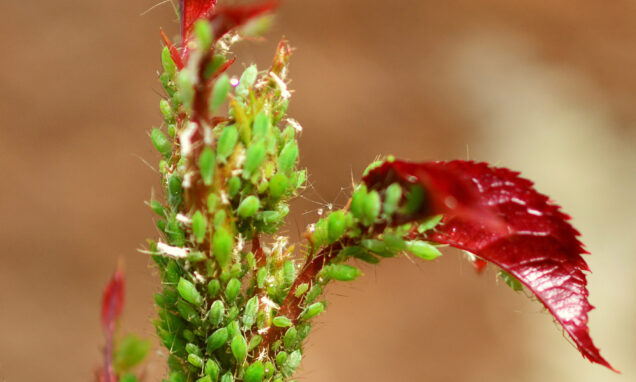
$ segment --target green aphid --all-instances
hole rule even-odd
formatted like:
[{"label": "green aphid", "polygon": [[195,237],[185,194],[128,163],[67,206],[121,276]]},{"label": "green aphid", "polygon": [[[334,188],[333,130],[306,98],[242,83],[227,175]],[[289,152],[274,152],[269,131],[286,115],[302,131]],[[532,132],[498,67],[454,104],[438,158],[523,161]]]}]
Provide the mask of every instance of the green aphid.
[{"label": "green aphid", "polygon": [[407,215],[415,214],[420,211],[425,201],[426,197],[426,193],[423,187],[419,185],[412,185],[409,190],[409,192],[406,196],[406,200],[405,205],[401,208],[400,213]]},{"label": "green aphid", "polygon": [[289,355],[288,353],[284,351],[279,351],[281,352],[277,353],[275,360],[277,365],[282,366],[286,363],[287,360]]},{"label": "green aphid", "polygon": [[209,102],[209,107],[211,112],[216,112],[219,108],[226,100],[229,93],[232,88],[228,74],[222,74],[217,80],[213,88],[211,96]]},{"label": "green aphid", "polygon": [[225,296],[228,302],[233,302],[236,298],[240,292],[241,287],[241,283],[238,279],[234,278],[233,278],[231,279],[230,279],[226,287],[225,292]]},{"label": "green aphid", "polygon": [[275,371],[275,367],[274,365],[271,361],[267,361],[265,364],[265,378],[267,378],[268,379],[272,377]]},{"label": "green aphid", "polygon": [[256,334],[251,337],[249,342],[248,345],[248,352],[251,351],[261,344],[262,340],[262,336]]},{"label": "green aphid", "polygon": [[178,283],[177,289],[181,297],[188,302],[199,307],[202,303],[203,299],[201,295],[197,290],[195,285],[191,282],[181,277]]},{"label": "green aphid", "polygon": [[177,78],[178,99],[185,107],[189,108],[191,106],[194,95],[194,87],[190,73],[187,69],[183,69],[177,73]]},{"label": "green aphid", "polygon": [[277,316],[272,320],[272,324],[277,327],[289,327],[293,325],[292,320],[285,316]]},{"label": "green aphid", "polygon": [[126,374],[119,379],[119,382],[139,382],[137,376],[131,373],[127,373],[129,374]]},{"label": "green aphid", "polygon": [[238,86],[236,88],[236,94],[241,97],[245,98],[249,93],[250,88],[254,85],[258,73],[256,65],[252,65],[245,69],[245,70],[241,76]]},{"label": "green aphid", "polygon": [[322,287],[318,284],[314,284],[310,289],[307,294],[305,298],[305,302],[308,304],[312,303],[321,295],[322,291]]},{"label": "green aphid", "polygon": [[298,157],[298,146],[296,141],[291,141],[285,145],[280,154],[278,160],[278,171],[284,174],[288,175],[294,169],[296,161]]},{"label": "green aphid", "polygon": [[224,346],[227,341],[229,337],[228,329],[224,327],[218,329],[211,334],[207,339],[206,344],[207,349],[210,353]]},{"label": "green aphid", "polygon": [[172,106],[169,101],[165,99],[161,99],[159,105],[160,106],[160,110],[164,118],[167,123],[171,123],[174,122],[174,111],[172,108]]},{"label": "green aphid", "polygon": [[164,206],[159,201],[155,200],[151,200],[149,204],[150,207],[153,211],[154,212],[161,217],[165,217],[166,212]]},{"label": "green aphid", "polygon": [[242,334],[238,333],[240,334],[235,335],[232,340],[230,346],[233,355],[239,364],[244,362],[246,358],[247,354],[247,344],[245,339]]},{"label": "green aphid", "polygon": [[207,286],[208,297],[215,298],[217,297],[220,290],[220,284],[219,280],[215,279],[211,279],[213,280],[210,280]]},{"label": "green aphid", "polygon": [[270,179],[269,184],[269,193],[272,198],[276,200],[283,196],[285,193],[289,184],[287,176],[281,173],[277,173]]},{"label": "green aphid", "polygon": [[177,309],[180,315],[187,321],[192,323],[196,325],[200,323],[200,319],[199,314],[195,308],[190,304],[184,300],[179,299],[176,304]]},{"label": "green aphid", "polygon": [[372,252],[382,257],[392,257],[396,255],[396,252],[392,251],[387,245],[384,241],[380,240],[372,239],[362,239],[361,242],[362,246]]},{"label": "green aphid", "polygon": [[256,361],[246,368],[243,380],[245,382],[261,382],[265,375],[265,367],[262,361]]},{"label": "green aphid", "polygon": [[192,343],[187,343],[185,349],[188,354],[195,354],[201,356],[202,356],[202,353],[199,347],[196,345]]},{"label": "green aphid", "polygon": [[227,218],[227,214],[225,210],[218,210],[214,216],[214,218],[213,225],[215,229],[219,228],[225,225]]},{"label": "green aphid", "polygon": [[191,342],[195,341],[196,338],[193,332],[187,329],[186,329],[182,331],[182,337],[189,342]]},{"label": "green aphid", "polygon": [[217,205],[219,197],[215,194],[214,193],[210,193],[207,198],[207,208],[209,213],[214,213],[216,210]]},{"label": "green aphid", "polygon": [[221,268],[225,269],[230,264],[234,242],[233,244],[233,238],[226,228],[222,226],[218,226],[215,231],[212,242],[212,246],[215,258]]},{"label": "green aphid", "polygon": [[299,286],[295,289],[294,294],[296,297],[300,297],[301,296],[308,291],[309,287],[309,284],[307,283],[303,283],[299,285],[297,285]]},{"label": "green aphid", "polygon": [[187,358],[188,362],[192,365],[197,368],[202,368],[203,366],[203,359],[199,356],[195,354],[189,354]]},{"label": "green aphid", "polygon": [[365,249],[361,247],[357,246],[350,246],[352,247],[347,247],[340,251],[339,255],[345,258],[354,257],[361,260],[371,264],[377,264],[380,260],[376,257],[371,254]]},{"label": "green aphid", "polygon": [[316,222],[314,226],[314,231],[311,240],[314,248],[321,247],[328,239],[328,218],[324,218]]},{"label": "green aphid", "polygon": [[326,278],[332,279],[340,281],[353,281],[363,273],[357,268],[353,266],[346,264],[332,264],[323,268],[322,273]]},{"label": "green aphid", "polygon": [[311,319],[322,313],[324,310],[324,305],[322,302],[318,302],[312,304],[306,308],[304,312],[301,316],[301,320],[306,321]]},{"label": "green aphid", "polygon": [[154,128],[151,130],[150,137],[152,142],[154,146],[161,155],[167,159],[172,155],[172,144],[164,134],[158,128]]},{"label": "green aphid", "polygon": [[424,260],[432,260],[442,255],[437,247],[425,241],[414,240],[406,243],[408,251],[418,257]]},{"label": "green aphid", "polygon": [[[164,286],[164,288],[162,292],[165,300],[166,302],[167,303],[172,305],[176,303],[179,297],[179,294],[175,287],[169,286]],[[177,281],[179,276],[177,274]]]},{"label": "green aphid", "polygon": [[206,375],[206,376],[211,377],[210,378],[212,382],[216,382],[220,373],[220,367],[214,360],[210,359],[206,361],[204,371]]},{"label": "green aphid", "polygon": [[155,303],[157,306],[162,307],[166,305],[166,301],[164,295],[160,293],[154,293],[153,296]]},{"label": "green aphid", "polygon": [[182,181],[178,175],[174,174],[169,177],[168,183],[168,201],[170,205],[175,209],[179,209],[179,208],[183,200],[182,192],[183,194]]},{"label": "green aphid", "polygon": [[375,224],[379,216],[381,209],[381,200],[379,195],[377,191],[373,190],[367,194],[363,204],[363,216],[362,220],[365,225],[370,225]]},{"label": "green aphid", "polygon": [[234,382],[234,377],[231,371],[226,372],[221,378],[220,382]]},{"label": "green aphid", "polygon": [[264,140],[260,140],[250,145],[248,149],[247,149],[245,161],[243,165],[243,177],[248,180],[260,167],[265,157],[266,153],[265,143]]},{"label": "green aphid", "polygon": [[207,80],[208,79],[212,78],[213,75],[217,73],[218,69],[219,69],[227,62],[227,58],[223,55],[221,54],[217,54],[212,57],[212,59],[206,67],[204,71],[204,76]]},{"label": "green aphid", "polygon": [[179,281],[181,273],[181,269],[177,262],[173,260],[170,261],[166,266],[163,273],[164,277],[164,281],[170,284],[175,284]]},{"label": "green aphid", "polygon": [[393,183],[386,189],[383,207],[383,211],[385,218],[389,219],[398,209],[400,201],[402,197],[402,190],[401,186],[397,183]]},{"label": "green aphid", "polygon": [[171,56],[170,51],[168,47],[164,47],[162,51],[161,56],[162,65],[164,70],[170,78],[173,78],[177,71],[177,68]]},{"label": "green aphid", "polygon": [[499,275],[502,279],[509,287],[515,291],[519,291],[523,290],[523,285],[516,277],[509,273],[503,270],[499,271]]},{"label": "green aphid", "polygon": [[290,327],[286,332],[283,338],[283,342],[284,346],[287,350],[291,350],[295,348],[297,343],[298,336],[297,335],[297,329],[294,327]]},{"label": "green aphid", "polygon": [[[232,319],[228,324],[227,326],[228,334],[229,338],[234,338],[236,335],[241,333],[240,327],[237,321]],[[229,316],[228,319],[231,319]]]},{"label": "green aphid", "polygon": [[364,215],[364,208],[365,202],[367,195],[367,190],[366,186],[362,184],[354,191],[351,200],[350,209],[353,215],[358,219],[362,219]]},{"label": "green aphid", "polygon": [[217,145],[217,160],[218,160],[224,163],[229,155],[233,152],[237,142],[239,134],[237,129],[235,125],[231,125],[224,128],[218,140]]},{"label": "green aphid", "polygon": [[294,264],[291,260],[288,260],[284,263],[283,268],[283,287],[285,288],[289,288],[293,283],[296,277],[296,270]]},{"label": "green aphid", "polygon": [[249,270],[253,270],[256,269],[256,262],[255,255],[251,252],[249,252],[246,256],[246,260],[248,267]]},{"label": "green aphid", "polygon": [[214,382],[213,380],[210,376],[206,375],[205,376],[197,379],[196,382]]},{"label": "green aphid", "polygon": [[185,382],[187,381],[187,377],[185,374],[178,372],[172,372],[169,377],[168,380],[170,382]]},{"label": "green aphid", "polygon": [[201,176],[203,182],[206,186],[210,186],[213,180],[215,167],[215,154],[213,150],[209,147],[205,147],[202,151],[198,161],[199,168]]},{"label": "green aphid", "polygon": [[383,241],[388,249],[389,251],[397,253],[403,251],[407,249],[407,245],[405,240],[401,237],[395,234],[391,233],[387,233],[383,235]]},{"label": "green aphid", "polygon": [[259,306],[259,301],[258,296],[253,296],[255,297],[250,298],[246,304],[244,310],[242,321],[243,321],[243,326],[244,330],[248,330],[252,327],[255,322]]},{"label": "green aphid", "polygon": [[264,111],[260,111],[256,116],[253,123],[253,139],[260,139],[266,137],[270,129],[271,123],[270,119]]},{"label": "green aphid", "polygon": [[167,131],[169,136],[173,139],[175,138],[176,134],[177,127],[176,124],[173,123],[169,123],[167,126]]},{"label": "green aphid", "polygon": [[284,373],[288,376],[291,376],[299,365],[300,365],[302,358],[302,353],[298,350],[294,350],[289,356],[283,368],[282,368]]},{"label": "green aphid", "polygon": [[224,318],[225,314],[225,308],[224,304],[221,300],[217,300],[212,303],[208,316],[208,319],[211,324],[216,327],[220,325]]},{"label": "green aphid", "polygon": [[423,233],[430,230],[435,228],[441,221],[444,215],[440,214],[429,218],[425,220],[419,225],[417,229],[419,233]]},{"label": "green aphid", "polygon": [[209,50],[212,44],[213,40],[213,35],[212,28],[209,22],[203,19],[199,19],[194,23],[193,29],[197,44],[199,49],[204,52]]},{"label": "green aphid", "polygon": [[114,365],[116,369],[121,371],[128,370],[142,362],[146,357],[151,347],[151,341],[138,338],[135,334],[128,334],[122,339],[118,343],[114,353]]},{"label": "green aphid", "polygon": [[189,252],[186,258],[189,262],[195,263],[203,261],[207,259],[207,257],[205,253],[200,251],[193,251]]},{"label": "green aphid", "polygon": [[259,289],[260,289],[264,288],[266,279],[268,275],[268,271],[266,267],[263,267],[258,269],[257,274],[257,285]]},{"label": "green aphid", "polygon": [[331,213],[328,218],[328,239],[329,243],[333,243],[340,239],[344,233],[346,229],[346,222],[345,213],[339,210]]},{"label": "green aphid", "polygon": [[237,210],[238,215],[243,218],[248,218],[254,216],[258,211],[260,207],[260,201],[258,197],[253,195],[250,195],[244,199],[240,204]]},{"label": "green aphid", "polygon": [[181,247],[185,245],[185,232],[181,228],[180,224],[173,215],[167,223],[165,231],[168,240],[170,245]]},{"label": "green aphid", "polygon": [[305,340],[308,336],[311,331],[311,324],[307,322],[297,325],[298,338],[299,342],[301,342]]},{"label": "green aphid", "polygon": [[202,243],[206,237],[207,229],[207,220],[200,211],[197,210],[192,217],[192,230],[195,237],[197,243]]},{"label": "green aphid", "polygon": [[236,176],[229,179],[228,184],[228,195],[231,199],[235,197],[237,195],[241,188],[241,181],[239,177]]}]

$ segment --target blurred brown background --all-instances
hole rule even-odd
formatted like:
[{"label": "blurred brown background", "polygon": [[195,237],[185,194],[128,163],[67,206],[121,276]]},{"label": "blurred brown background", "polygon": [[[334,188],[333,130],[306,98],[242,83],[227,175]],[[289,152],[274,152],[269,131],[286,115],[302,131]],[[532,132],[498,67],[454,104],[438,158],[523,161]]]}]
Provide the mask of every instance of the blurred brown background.
[{"label": "blurred brown background", "polygon": [[[461,158],[484,160],[520,170],[568,210],[593,255],[587,258],[595,273],[589,277],[592,302],[598,309],[591,313],[590,331],[605,357],[624,373],[621,377],[583,360],[539,304],[497,282],[493,270],[478,277],[459,253],[450,251],[436,262],[411,264],[405,257],[365,270],[366,276],[358,283],[330,287],[329,309],[310,339],[298,381],[611,381],[636,381],[636,276],[636,217],[636,5],[635,1],[461,0],[450,1],[292,0],[284,2],[275,26],[264,43],[238,48],[239,62],[268,65],[277,39],[284,33],[297,48],[291,67],[295,95],[290,112],[305,128],[301,141],[302,165],[310,168],[312,186],[297,204],[288,229],[295,238],[327,203],[343,204],[351,182],[378,153],[421,160]],[[0,175],[0,381],[89,381],[100,362],[99,349],[103,341],[99,323],[101,289],[121,256],[126,260],[129,287],[123,329],[152,337],[152,296],[158,281],[146,256],[136,252],[148,237],[156,237],[150,210],[143,204],[158,187],[158,177],[144,162],[158,159],[146,135],[152,124],[159,124],[157,71],[160,51],[159,26],[176,35],[175,15],[168,3],[140,16],[160,0],[81,1],[77,0],[29,1],[7,0],[0,2]],[[159,350],[147,365],[148,381],[158,381],[164,370]]]}]

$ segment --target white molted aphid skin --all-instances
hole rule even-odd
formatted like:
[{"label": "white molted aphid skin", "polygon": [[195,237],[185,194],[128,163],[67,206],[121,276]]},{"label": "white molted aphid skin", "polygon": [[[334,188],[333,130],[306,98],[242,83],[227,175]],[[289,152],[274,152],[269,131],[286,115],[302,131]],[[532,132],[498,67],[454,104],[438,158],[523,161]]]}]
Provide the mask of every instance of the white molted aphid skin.
[{"label": "white molted aphid skin", "polygon": [[276,83],[277,84],[281,91],[281,97],[284,99],[288,99],[292,96],[291,95],[290,91],[287,89],[287,85],[279,76],[272,72],[268,73]]},{"label": "white molted aphid skin", "polygon": [[287,119],[288,124],[292,126],[298,133],[302,132],[303,129],[299,122],[294,119],[290,118]]},{"label": "white molted aphid skin", "polygon": [[176,216],[176,220],[184,224],[188,224],[188,225],[192,223],[192,220],[188,217],[180,213],[179,212]]},{"label": "white molted aphid skin", "polygon": [[162,242],[157,242],[157,249],[163,254],[171,257],[178,258],[186,258],[189,252],[188,248],[174,247]]},{"label": "white molted aphid skin", "polygon": [[189,122],[185,128],[180,132],[179,137],[180,144],[181,150],[181,157],[185,157],[189,156],[192,152],[192,138],[198,126],[195,122]]},{"label": "white molted aphid skin", "polygon": [[192,183],[192,179],[193,173],[191,172],[186,172],[184,175],[183,181],[182,182],[182,186],[184,189],[188,189],[191,187]]},{"label": "white molted aphid skin", "polygon": [[198,272],[199,271],[195,271],[193,272],[196,279],[201,283],[205,283],[205,277]]}]

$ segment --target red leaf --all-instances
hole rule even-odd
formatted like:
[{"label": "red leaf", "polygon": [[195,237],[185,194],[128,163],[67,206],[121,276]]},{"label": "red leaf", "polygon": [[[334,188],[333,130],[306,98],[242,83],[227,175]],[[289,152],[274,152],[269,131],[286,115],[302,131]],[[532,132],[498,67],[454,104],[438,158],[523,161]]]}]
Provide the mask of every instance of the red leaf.
[{"label": "red leaf", "polygon": [[236,6],[226,6],[222,7],[210,17],[213,27],[214,35],[216,39],[220,38],[232,29],[242,25],[255,18],[273,10],[278,6],[278,0],[267,0],[260,3]]},{"label": "red leaf", "polygon": [[216,0],[180,0],[181,30],[182,42],[188,41],[191,32],[194,24],[199,18],[209,18],[212,14],[216,5]]},{"label": "red leaf", "polygon": [[581,255],[587,253],[577,238],[579,234],[568,222],[570,218],[566,215],[544,195],[537,192],[530,181],[519,177],[517,173],[504,168],[494,168],[485,163],[477,163],[464,161],[413,163],[401,161],[385,162],[364,178],[364,182],[371,188],[383,188],[394,182],[405,184],[421,184],[428,192],[429,200],[417,216],[403,217],[411,220],[440,213],[445,215],[441,225],[434,230],[423,233],[426,239],[465,250],[495,264],[514,276],[533,292],[569,334],[584,357],[614,370],[602,356],[592,342],[587,325],[588,313],[592,308],[587,299],[586,277],[583,271],[590,270]]}]

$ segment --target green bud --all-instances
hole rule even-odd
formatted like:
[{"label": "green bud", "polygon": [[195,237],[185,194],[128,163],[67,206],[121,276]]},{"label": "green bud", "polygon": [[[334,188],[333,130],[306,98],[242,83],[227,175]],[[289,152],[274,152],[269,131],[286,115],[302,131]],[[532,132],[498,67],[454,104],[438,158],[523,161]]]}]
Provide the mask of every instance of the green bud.
[{"label": "green bud", "polygon": [[277,365],[281,366],[284,365],[288,358],[288,353],[284,351],[280,351],[282,352],[277,353],[275,360]]},{"label": "green bud", "polygon": [[206,361],[206,362],[204,370],[205,374],[213,381],[211,382],[216,382],[220,373],[220,367],[214,360],[210,359]]},{"label": "green bud", "polygon": [[278,171],[284,174],[289,174],[293,169],[295,165],[298,155],[298,147],[296,141],[291,141],[285,145],[281,152],[279,156],[278,165]]},{"label": "green bud", "polygon": [[189,107],[191,106],[194,95],[194,87],[189,71],[186,69],[182,69],[177,75],[177,86],[179,93],[179,100],[184,106]]},{"label": "green bud", "polygon": [[170,51],[168,47],[164,47],[162,51],[161,58],[163,68],[170,78],[174,77],[177,71],[177,68],[171,56]]},{"label": "green bud", "polygon": [[208,352],[212,352],[220,348],[227,342],[228,338],[228,329],[224,327],[218,329],[211,334],[207,339],[206,343]]},{"label": "green bud", "polygon": [[200,306],[203,300],[201,294],[197,290],[195,285],[191,282],[181,277],[178,283],[177,289],[182,298],[187,301],[197,306]]},{"label": "green bud", "polygon": [[[221,300],[217,300],[212,303],[210,310],[208,318],[210,323],[215,327],[220,325],[223,320],[225,313],[225,306]],[[213,280],[217,281],[218,284],[218,280]]]},{"label": "green bud", "polygon": [[503,270],[499,271],[499,275],[502,279],[509,287],[515,291],[519,291],[523,290],[523,285],[516,277],[509,273]]},{"label": "green bud", "polygon": [[217,80],[213,88],[211,97],[210,98],[210,103],[209,107],[212,112],[216,112],[220,106],[224,103],[227,98],[228,94],[232,87],[230,83],[229,75],[223,73]]},{"label": "green bud", "polygon": [[259,300],[257,295],[249,299],[245,306],[243,317],[243,324],[244,330],[249,330],[255,322],[259,306]]},{"label": "green bud", "polygon": [[221,134],[217,143],[217,159],[222,162],[225,162],[226,158],[234,151],[234,148],[238,140],[238,131],[236,126],[232,125],[224,128]]},{"label": "green bud", "polygon": [[296,347],[297,339],[297,329],[294,327],[290,327],[286,332],[283,338],[283,343],[286,349],[291,350]]},{"label": "green bud", "polygon": [[278,316],[274,318],[272,322],[274,326],[279,327],[288,327],[292,325],[293,324],[291,320],[288,318],[284,316]]},{"label": "green bud", "polygon": [[416,256],[424,260],[432,260],[440,256],[441,256],[441,252],[433,245],[425,241],[410,241],[406,243],[407,247],[407,250]]},{"label": "green bud", "polygon": [[265,367],[261,361],[256,361],[246,368],[243,381],[246,382],[260,382],[263,380],[265,373]]},{"label": "green bud", "polygon": [[198,161],[201,177],[203,181],[206,186],[210,186],[212,183],[214,174],[215,166],[215,154],[213,150],[209,147],[205,147],[202,151]]},{"label": "green bud", "polygon": [[205,238],[207,230],[207,221],[201,212],[197,210],[194,214],[192,218],[192,230],[197,242],[202,243]]},{"label": "green bud", "polygon": [[182,187],[182,181],[180,177],[174,174],[169,177],[168,183],[168,202],[173,208],[178,209],[183,201],[182,194],[183,190]]},{"label": "green bud", "polygon": [[213,279],[207,284],[207,289],[209,297],[214,298],[217,296],[220,290],[220,284],[219,280],[215,279]]},{"label": "green bud", "polygon": [[346,222],[345,215],[343,211],[335,211],[329,215],[328,220],[328,237],[329,243],[333,243],[340,239],[346,229]]},{"label": "green bud", "polygon": [[233,372],[229,371],[228,372],[224,374],[221,378],[220,382],[234,382],[234,378],[232,373]]},{"label": "green bud", "polygon": [[371,225],[375,223],[379,216],[381,207],[381,202],[380,197],[377,191],[374,190],[368,193],[364,201],[363,208],[363,223],[366,225]]},{"label": "green bud", "polygon": [[252,65],[245,69],[245,70],[241,76],[238,86],[236,88],[236,94],[241,97],[245,98],[249,93],[249,89],[254,85],[258,73],[256,65]]},{"label": "green bud", "polygon": [[303,283],[299,285],[298,286],[294,292],[295,297],[299,297],[306,293],[309,288],[309,287],[308,283]]},{"label": "green bud", "polygon": [[352,213],[356,218],[361,219],[363,218],[365,201],[367,196],[367,190],[366,185],[362,184],[355,190],[352,196],[350,208]]},{"label": "green bud", "polygon": [[198,19],[195,23],[193,27],[194,35],[196,36],[196,40],[198,44],[198,48],[202,51],[206,51],[210,49],[213,39],[212,33],[212,28],[209,22],[203,19]]},{"label": "green bud", "polygon": [[157,128],[152,128],[150,136],[151,140],[154,146],[160,154],[166,158],[170,158],[172,151],[172,144],[164,134]]},{"label": "green bud", "polygon": [[197,368],[202,368],[203,366],[203,359],[199,356],[195,354],[189,354],[187,358],[188,362],[192,365]]},{"label": "green bud", "polygon": [[233,239],[231,234],[224,227],[220,226],[221,227],[216,227],[216,229],[213,237],[212,244],[214,255],[218,263],[221,268],[227,268],[230,263],[233,247]]},{"label": "green bud", "polygon": [[288,179],[285,175],[281,173],[277,173],[270,179],[269,184],[269,192],[271,197],[275,199],[281,198],[287,189],[288,185]]},{"label": "green bud", "polygon": [[237,210],[238,215],[242,217],[242,218],[246,218],[251,217],[257,213],[260,207],[260,201],[258,197],[253,195],[250,195],[243,200],[240,204]]},{"label": "green bud", "polygon": [[232,353],[235,359],[240,363],[244,362],[246,358],[247,354],[247,344],[245,338],[240,334],[236,334],[232,340],[230,346]]},{"label": "green bud", "polygon": [[301,320],[306,321],[311,319],[322,313],[324,310],[324,304],[320,302],[316,302],[318,303],[314,303],[305,309],[304,313],[301,316]]},{"label": "green bud", "polygon": [[402,196],[402,190],[401,186],[397,183],[392,183],[386,190],[385,195],[385,199],[383,207],[384,213],[386,218],[390,218],[397,210]]},{"label": "green bud", "polygon": [[265,142],[261,140],[255,143],[254,143],[248,148],[245,161],[243,165],[243,178],[248,179],[259,168],[265,157],[266,153]]},{"label": "green bud", "polygon": [[237,279],[235,278],[231,278],[233,279],[230,279],[226,287],[225,294],[227,301],[232,302],[235,300],[238,295],[240,291],[241,286],[241,282]]}]

